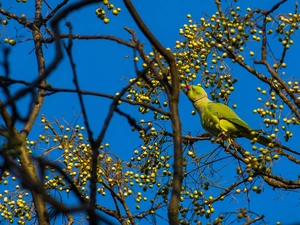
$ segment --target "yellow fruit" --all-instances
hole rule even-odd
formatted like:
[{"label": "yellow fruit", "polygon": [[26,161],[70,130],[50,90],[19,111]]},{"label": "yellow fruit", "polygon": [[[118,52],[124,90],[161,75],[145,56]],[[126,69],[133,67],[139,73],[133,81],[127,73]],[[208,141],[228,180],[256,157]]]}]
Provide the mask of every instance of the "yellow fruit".
[{"label": "yellow fruit", "polygon": [[8,43],[13,46],[16,44],[16,41],[12,39],[10,39]]},{"label": "yellow fruit", "polygon": [[118,15],[119,11],[116,9],[115,9],[111,12],[115,15]]},{"label": "yellow fruit", "polygon": [[107,24],[111,21],[107,18],[104,18],[103,20],[105,24]]}]

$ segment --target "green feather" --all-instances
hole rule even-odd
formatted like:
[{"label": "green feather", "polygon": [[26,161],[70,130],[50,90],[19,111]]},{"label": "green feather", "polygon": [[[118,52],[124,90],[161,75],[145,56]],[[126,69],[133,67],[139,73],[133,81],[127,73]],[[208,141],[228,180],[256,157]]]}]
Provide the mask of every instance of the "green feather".
[{"label": "green feather", "polygon": [[251,129],[248,124],[238,117],[234,111],[226,105],[220,103],[210,102],[207,105],[209,111],[211,111],[211,113],[215,115],[220,119],[224,119],[235,124],[235,125],[241,127],[239,128]]},{"label": "green feather", "polygon": [[189,99],[193,104],[196,110],[200,116],[202,127],[213,136],[218,136],[222,132],[226,132],[229,136],[229,138],[244,137],[248,139],[253,141],[254,137],[257,143],[259,143],[270,148],[270,144],[276,147],[282,148],[295,154],[300,155],[299,153],[289,148],[278,143],[276,143],[261,135],[262,132],[254,130],[244,121],[230,108],[226,105],[220,103],[216,103],[211,101],[207,98],[207,94],[204,89],[198,86],[191,86],[187,85],[188,91],[187,95]]}]

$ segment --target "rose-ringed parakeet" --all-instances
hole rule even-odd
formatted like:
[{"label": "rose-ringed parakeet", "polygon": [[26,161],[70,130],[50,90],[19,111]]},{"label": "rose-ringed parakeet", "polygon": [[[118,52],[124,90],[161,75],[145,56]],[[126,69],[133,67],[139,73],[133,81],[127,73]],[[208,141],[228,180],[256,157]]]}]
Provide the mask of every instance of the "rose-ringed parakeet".
[{"label": "rose-ringed parakeet", "polygon": [[[196,86],[187,85],[186,87],[188,90],[187,95],[189,99],[193,104],[197,112],[199,113],[202,126],[207,132],[214,136],[218,136],[221,132],[225,132],[229,137],[229,142],[231,138],[241,137],[245,137],[251,140],[259,143],[266,146],[273,142],[267,138],[263,136],[261,136],[260,132],[254,130],[244,121],[230,108],[224,104],[213,102],[209,100],[205,91],[202,87]],[[275,143],[272,145],[281,148],[296,154],[300,155],[299,153],[277,143]]]}]

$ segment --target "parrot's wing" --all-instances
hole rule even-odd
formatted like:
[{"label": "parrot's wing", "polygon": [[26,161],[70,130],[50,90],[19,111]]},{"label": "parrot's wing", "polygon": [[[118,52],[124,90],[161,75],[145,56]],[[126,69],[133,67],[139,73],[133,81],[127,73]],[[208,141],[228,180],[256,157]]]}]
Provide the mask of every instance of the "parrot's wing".
[{"label": "parrot's wing", "polygon": [[247,123],[237,116],[237,114],[230,108],[226,105],[219,103],[213,102],[209,102],[207,107],[210,112],[221,120],[221,119],[226,120],[236,125],[247,129],[252,130]]},{"label": "parrot's wing", "polygon": [[[272,140],[269,140],[268,138],[261,135],[263,132],[259,130],[252,130],[246,122],[239,118],[235,112],[232,109],[225,105],[220,103],[210,102],[209,102],[207,106],[207,109],[215,116],[219,118],[219,120],[226,120],[235,125],[241,132],[238,136],[239,137],[243,136],[251,140],[255,137],[257,138],[257,142],[267,147],[269,143],[272,143]],[[277,147],[284,149],[288,151],[297,155],[300,155],[300,153],[289,148],[278,143],[274,143],[274,146]],[[253,135],[252,135],[251,131],[255,131],[254,137]]]}]

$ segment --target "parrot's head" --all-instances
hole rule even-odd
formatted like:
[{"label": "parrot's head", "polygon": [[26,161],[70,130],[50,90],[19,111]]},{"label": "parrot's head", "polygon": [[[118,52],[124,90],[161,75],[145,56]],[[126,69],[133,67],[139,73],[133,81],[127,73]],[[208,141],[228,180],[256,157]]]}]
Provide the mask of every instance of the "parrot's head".
[{"label": "parrot's head", "polygon": [[198,86],[192,85],[186,85],[187,91],[188,89],[187,95],[190,101],[194,102],[205,97],[207,97],[207,94],[203,88]]}]

